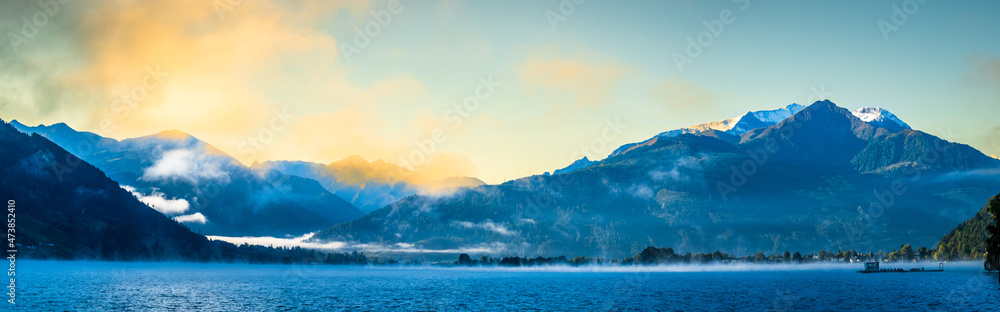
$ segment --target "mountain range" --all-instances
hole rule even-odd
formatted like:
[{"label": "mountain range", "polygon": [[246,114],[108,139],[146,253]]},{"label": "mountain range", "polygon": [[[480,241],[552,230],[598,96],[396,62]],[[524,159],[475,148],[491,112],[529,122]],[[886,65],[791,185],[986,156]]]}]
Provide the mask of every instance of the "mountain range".
[{"label": "mountain range", "polygon": [[15,202],[16,229],[14,242],[21,257],[73,259],[140,260],[160,259],[191,260],[199,259],[215,247],[211,242],[142,203],[96,168],[39,135],[27,135],[16,130],[5,122],[0,121],[0,146],[4,147],[0,159],[0,194]]},{"label": "mountain range", "polygon": [[271,236],[300,235],[361,217],[363,213],[349,203],[325,190],[317,182],[276,172],[263,174],[246,167],[233,158],[209,144],[180,131],[166,131],[152,135],[119,141],[87,132],[79,132],[63,124],[29,127],[14,120],[11,125],[22,132],[40,134],[103,171],[144,203],[201,233],[226,236]]},{"label": "mountain range", "polygon": [[71,153],[98,167],[144,203],[201,233],[223,236],[296,236],[353,220],[404,197],[419,194],[446,194],[460,188],[482,185],[482,181],[476,178],[458,177],[437,179],[378,160],[370,163],[356,155],[327,165],[297,161],[271,161],[244,166],[235,159],[209,144],[181,131],[171,130],[151,135],[119,141],[88,132],[75,130],[63,123],[50,125],[26,126],[13,119],[10,124],[19,131],[39,134],[51,140]]},{"label": "mountain range", "polygon": [[749,112],[739,117],[660,133],[648,140],[624,145],[603,160],[582,159],[551,174],[530,176],[489,186],[474,178],[435,179],[378,160],[371,163],[355,155],[329,164],[294,161],[272,161],[245,166],[209,144],[178,130],[120,141],[73,129],[64,124],[30,127],[13,121],[0,127],[0,137],[5,145],[0,171],[7,180],[1,189],[36,207],[25,219],[30,246],[45,248],[48,255],[73,253],[77,247],[96,258],[133,248],[146,256],[166,247],[171,252],[204,247],[203,237],[177,226],[184,225],[201,233],[225,236],[295,235],[316,231],[313,242],[342,242],[346,247],[382,251],[467,252],[548,256],[569,255],[622,258],[650,246],[668,246],[693,252],[721,251],[733,254],[837,249],[886,250],[909,242],[917,246],[934,246],[945,232],[979,212],[982,199],[990,197],[1000,184],[1000,161],[963,144],[952,143],[912,128],[893,114],[881,108],[844,109],[827,100],[805,106],[793,104],[777,110]]},{"label": "mountain range", "polygon": [[96,260],[113,261],[171,261],[317,264],[364,264],[368,261],[362,253],[326,253],[298,248],[276,248],[247,245],[237,246],[223,241],[211,240],[188,229],[175,218],[171,218],[154,209],[95,167],[40,135],[23,133],[0,119],[0,144],[3,148],[0,159],[0,192],[7,202],[9,223],[8,248],[17,250],[13,257],[24,259]]},{"label": "mountain range", "polygon": [[608,157],[586,167],[550,175],[540,175],[459,191],[450,196],[410,196],[358,219],[318,232],[313,239],[370,245],[403,246],[426,250],[484,250],[533,256],[573,255],[619,257],[634,254],[648,246],[670,246],[694,252],[722,251],[739,254],[793,250],[810,251],[832,249],[887,250],[905,243],[932,246],[955,225],[978,212],[981,198],[988,198],[1000,183],[1000,162],[966,145],[949,142],[913,129],[884,109],[847,110],[826,100],[803,107],[792,104],[780,110],[747,114],[738,119],[665,132],[646,141],[622,146]]}]

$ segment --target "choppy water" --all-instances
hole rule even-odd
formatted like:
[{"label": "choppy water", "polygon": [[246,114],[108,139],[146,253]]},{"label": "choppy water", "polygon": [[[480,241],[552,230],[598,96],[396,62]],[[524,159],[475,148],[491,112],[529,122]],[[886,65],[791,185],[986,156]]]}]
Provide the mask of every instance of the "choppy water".
[{"label": "choppy water", "polygon": [[1000,309],[1000,289],[996,273],[983,273],[981,264],[947,265],[942,273],[858,274],[854,266],[829,269],[744,271],[687,272],[692,268],[665,269],[678,272],[609,272],[589,269],[521,270],[265,265],[20,261],[18,268],[18,300],[15,311],[114,311],[129,310],[150,311],[167,310],[190,311],[431,310],[637,310],[681,311],[716,310],[773,311],[818,310],[822,311],[895,310],[983,311]]}]

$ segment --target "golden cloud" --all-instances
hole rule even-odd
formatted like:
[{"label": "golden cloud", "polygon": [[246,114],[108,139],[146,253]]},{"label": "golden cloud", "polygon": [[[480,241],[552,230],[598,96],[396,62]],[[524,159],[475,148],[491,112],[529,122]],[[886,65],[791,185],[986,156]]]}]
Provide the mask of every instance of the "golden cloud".
[{"label": "golden cloud", "polygon": [[[77,128],[120,139],[147,135],[174,128],[194,135],[245,163],[270,159],[299,159],[326,163],[354,153],[391,162],[410,151],[408,144],[436,126],[437,113],[420,111],[431,101],[420,79],[402,73],[359,85],[347,79],[348,69],[337,40],[325,29],[339,18],[354,18],[348,24],[368,22],[372,0],[325,1],[311,0],[288,2],[275,0],[235,1],[176,0],[172,1],[100,0],[63,6],[59,21],[66,23],[46,29],[53,35],[36,39],[30,43],[40,51],[66,51],[61,54],[29,53],[14,58],[17,69],[0,70],[0,90],[14,89],[0,97],[0,108],[14,108],[18,118],[67,122]],[[432,176],[473,172],[468,161],[442,151],[424,166]],[[434,164],[441,161],[456,161],[456,169],[447,171]],[[60,97],[40,102],[37,94],[60,93]],[[275,124],[274,120],[285,112],[292,117]],[[56,33],[73,40],[54,40]],[[28,13],[38,8],[25,6]],[[9,59],[0,56],[0,64]],[[5,79],[20,75],[21,79]],[[36,82],[45,82],[44,89]]]},{"label": "golden cloud", "polygon": [[529,61],[520,68],[519,77],[522,83],[530,90],[555,92],[560,95],[573,94],[575,99],[569,104],[574,107],[591,107],[610,102],[616,83],[627,73],[624,66],[615,62],[606,62],[591,64],[579,60],[554,58],[552,59],[537,59]]},{"label": "golden cloud", "polygon": [[343,9],[358,10],[364,2],[337,2],[322,8],[317,1],[309,1],[296,6],[279,6],[271,1],[248,1],[219,10],[218,1],[182,0],[178,1],[108,1],[94,3],[82,16],[79,27],[82,34],[84,67],[71,75],[72,82],[104,92],[104,108],[94,110],[92,125],[109,120],[122,132],[112,133],[116,136],[131,136],[154,132],[161,129],[178,128],[194,133],[217,133],[222,129],[244,129],[249,132],[267,117],[274,103],[267,100],[269,91],[281,82],[268,79],[279,72],[290,70],[301,71],[309,75],[323,75],[318,70],[331,69],[337,62],[338,49],[335,40],[311,25],[323,16]]},{"label": "golden cloud", "polygon": [[[413,133],[412,126],[386,124],[382,117],[410,113],[405,109],[427,97],[420,80],[406,74],[391,76],[363,88],[348,81],[337,41],[320,26],[344,10],[364,21],[371,6],[370,1],[305,1],[290,3],[275,1],[245,1],[232,5],[225,1],[184,0],[162,1],[107,0],[87,4],[87,9],[79,12],[74,31],[79,34],[81,66],[49,79],[64,81],[62,92],[86,90],[93,98],[85,109],[80,103],[66,103],[55,110],[62,111],[76,107],[85,114],[84,127],[102,135],[123,138],[145,135],[168,129],[180,129],[211,143],[243,162],[270,159],[306,159],[323,162],[356,153],[371,156],[404,154],[398,134]],[[296,116],[278,129],[269,129],[278,110]],[[247,141],[265,132],[268,144],[247,150]]]},{"label": "golden cloud", "polygon": [[656,84],[651,91],[652,98],[663,104],[671,111],[684,110],[701,109],[714,107],[716,100],[715,94],[705,90],[699,86],[681,78],[672,77],[662,80]]},{"label": "golden cloud", "polygon": [[974,69],[974,79],[985,82],[992,85],[1000,85],[1000,58],[985,56],[977,56],[979,57],[974,57],[972,61]]},{"label": "golden cloud", "polygon": [[428,160],[413,168],[418,172],[422,173],[434,179],[442,179],[452,177],[459,177],[476,176],[477,172],[471,160],[465,154],[447,151],[442,151],[429,155]]}]

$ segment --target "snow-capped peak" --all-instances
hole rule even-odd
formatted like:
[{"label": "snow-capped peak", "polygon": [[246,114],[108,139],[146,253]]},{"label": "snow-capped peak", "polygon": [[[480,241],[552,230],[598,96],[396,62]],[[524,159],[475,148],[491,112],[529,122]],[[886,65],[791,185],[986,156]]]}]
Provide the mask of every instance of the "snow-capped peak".
[{"label": "snow-capped peak", "polygon": [[646,144],[653,141],[657,138],[670,137],[676,137],[682,134],[695,134],[715,130],[738,136],[754,129],[766,127],[777,124],[794,115],[806,107],[802,105],[793,103],[781,108],[771,110],[751,111],[739,116],[732,118],[663,132],[648,140],[641,142],[625,144],[616,149],[610,156],[616,156],[624,153],[641,144]]},{"label": "snow-capped peak", "polygon": [[903,129],[911,129],[910,126],[898,118],[893,114],[887,110],[876,107],[862,107],[852,112],[853,115],[866,122],[873,125],[890,129],[891,130],[897,131],[896,126],[900,127]]},{"label": "snow-capped peak", "polygon": [[805,106],[798,104],[793,103],[783,108],[774,110],[768,110],[753,112],[752,113],[754,117],[763,122],[769,124],[776,124],[781,122],[798,112],[805,108]]},{"label": "snow-capped peak", "polygon": [[765,110],[748,113],[738,118],[739,122],[733,124],[732,129],[725,130],[731,134],[740,135],[753,129],[771,126],[781,122],[802,110],[805,106],[794,103],[783,108],[772,110]]},{"label": "snow-capped peak", "polygon": [[733,118],[697,125],[665,132],[657,135],[661,137],[674,137],[681,134],[696,133],[712,130],[716,130],[738,135],[754,129],[773,125],[779,123],[805,108],[805,106],[793,103],[782,108],[771,110],[752,111]]}]

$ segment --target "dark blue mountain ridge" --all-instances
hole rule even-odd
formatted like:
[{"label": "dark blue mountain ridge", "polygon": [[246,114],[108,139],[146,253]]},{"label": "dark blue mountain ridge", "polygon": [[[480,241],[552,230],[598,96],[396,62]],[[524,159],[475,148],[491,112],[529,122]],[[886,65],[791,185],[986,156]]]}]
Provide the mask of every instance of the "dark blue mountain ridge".
[{"label": "dark blue mountain ridge", "polygon": [[[29,135],[20,132],[0,119],[0,145],[3,151],[0,156],[0,193],[6,199],[15,201],[16,229],[16,242],[20,257],[71,259],[138,260],[207,260],[218,246],[142,203],[96,168],[38,134]],[[71,169],[66,165],[75,164]]]}]

